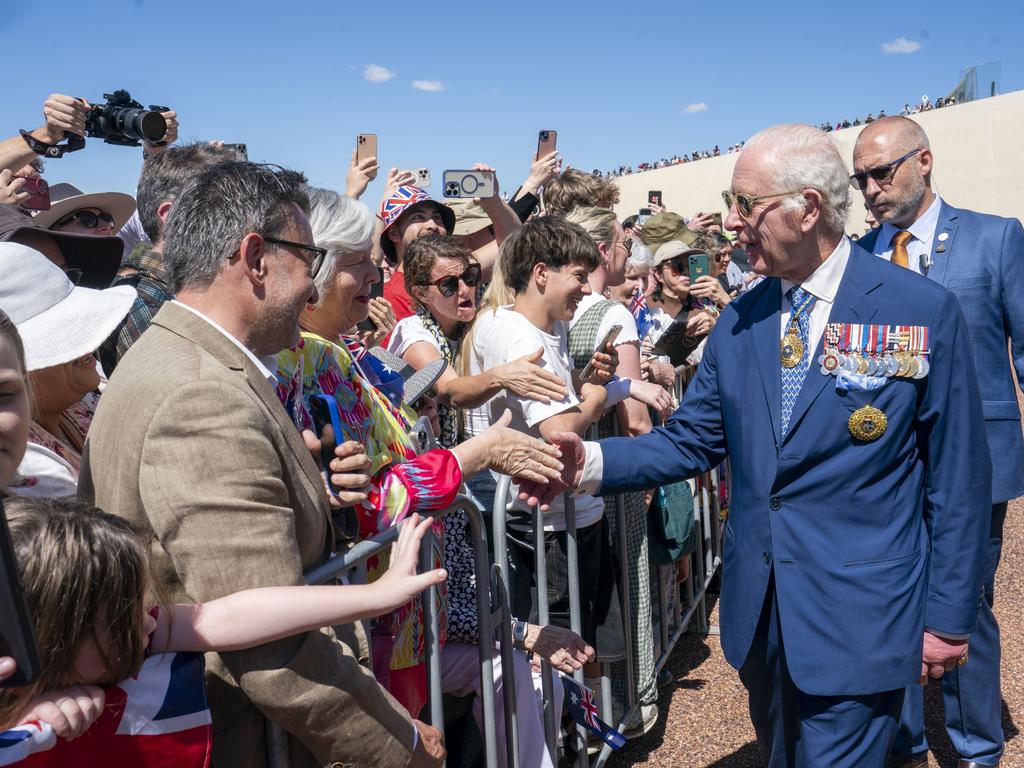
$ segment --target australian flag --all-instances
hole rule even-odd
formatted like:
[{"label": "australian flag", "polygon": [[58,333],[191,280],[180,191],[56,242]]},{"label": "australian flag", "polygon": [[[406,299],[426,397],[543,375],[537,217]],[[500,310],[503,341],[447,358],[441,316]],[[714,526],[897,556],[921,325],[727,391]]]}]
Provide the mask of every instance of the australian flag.
[{"label": "australian flag", "polygon": [[576,723],[583,726],[599,737],[613,749],[619,749],[625,744],[626,740],[622,733],[607,724],[597,717],[598,709],[593,700],[594,694],[592,690],[576,681],[572,678],[560,673],[570,716]]},{"label": "australian flag", "polygon": [[645,339],[653,324],[651,314],[641,287],[638,287],[630,301],[629,310],[633,316],[637,327],[638,335],[641,340]]},{"label": "australian flag", "polygon": [[58,739],[48,724],[29,722],[0,733],[0,766],[16,765],[20,768],[65,768],[69,766],[109,766],[113,768],[208,768],[212,741],[211,717],[205,697],[203,655],[194,653],[167,653],[148,657],[137,677],[105,690],[104,711],[83,735],[73,741]]}]

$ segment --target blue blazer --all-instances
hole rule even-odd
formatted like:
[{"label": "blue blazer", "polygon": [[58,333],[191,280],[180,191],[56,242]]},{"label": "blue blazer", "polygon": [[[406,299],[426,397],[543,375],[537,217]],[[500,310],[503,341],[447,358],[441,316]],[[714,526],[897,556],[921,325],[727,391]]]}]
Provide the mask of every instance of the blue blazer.
[{"label": "blue blazer", "polygon": [[[880,259],[854,245],[830,315],[830,322],[924,325],[930,327],[931,371],[923,380],[895,378],[873,391],[840,391],[813,361],[794,407],[787,435],[780,437],[780,280],[771,278],[725,309],[709,339],[698,371],[680,407],[664,426],[640,437],[601,440],[603,464],[602,494],[652,487],[707,471],[729,456],[733,467],[733,495],[724,537],[723,585],[720,605],[723,649],[729,662],[738,669],[749,651],[772,571],[790,673],[798,688],[813,695],[857,695],[898,689],[919,679],[924,627],[956,635],[972,632],[977,615],[989,521],[991,467],[968,332],[955,297],[932,281]],[[850,415],[865,404],[879,408],[889,420],[886,432],[872,443],[853,439],[847,426]]]},{"label": "blue blazer", "polygon": [[[1020,221],[956,208],[942,202],[932,250],[932,264],[927,276],[955,294],[959,300],[967,323],[978,373],[989,448],[993,459],[992,504],[1024,496],[1024,435],[1021,428],[1021,417],[1007,347],[1009,337],[1013,340],[1012,359],[1019,381],[1024,383],[1024,230]],[[873,251],[880,227],[858,242],[869,251]],[[937,238],[942,232],[948,236],[943,242]]]}]

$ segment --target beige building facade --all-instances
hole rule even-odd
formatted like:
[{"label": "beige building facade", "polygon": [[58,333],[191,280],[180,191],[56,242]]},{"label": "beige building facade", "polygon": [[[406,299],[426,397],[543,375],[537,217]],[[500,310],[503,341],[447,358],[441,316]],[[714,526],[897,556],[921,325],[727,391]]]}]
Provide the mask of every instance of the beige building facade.
[{"label": "beige building facade", "polygon": [[[928,134],[935,160],[933,184],[938,194],[954,206],[1016,218],[1024,218],[1024,90],[932,111],[912,116]],[[636,212],[646,204],[648,190],[661,190],[668,209],[688,217],[698,211],[725,211],[720,191],[730,188],[732,170],[738,154],[731,154],[620,177],[617,181],[621,195],[617,211],[623,218]],[[847,232],[860,233],[866,230],[864,200],[860,192],[852,189],[853,199]],[[861,127],[839,130],[832,133],[849,168],[852,164],[852,150]]]}]

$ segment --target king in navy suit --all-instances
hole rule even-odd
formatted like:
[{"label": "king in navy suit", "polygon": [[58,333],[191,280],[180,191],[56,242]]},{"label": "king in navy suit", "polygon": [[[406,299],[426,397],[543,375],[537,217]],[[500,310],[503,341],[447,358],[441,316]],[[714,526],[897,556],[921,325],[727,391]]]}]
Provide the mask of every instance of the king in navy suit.
[{"label": "king in navy suit", "polygon": [[963,661],[977,616],[991,492],[991,466],[970,340],[956,297],[935,283],[881,260],[849,241],[843,233],[851,193],[848,172],[832,141],[816,128],[790,125],[765,130],[747,142],[734,169],[726,227],[735,232],[755,271],[772,277],[724,310],[680,408],[665,425],[644,436],[581,444],[571,435],[555,436],[577,473],[569,482],[601,494],[653,487],[707,471],[729,456],[733,467],[733,498],[725,535],[720,635],[724,652],[748,690],[751,718],[768,766],[882,768],[896,733],[905,687],[928,675],[939,677]]},{"label": "king in navy suit", "polygon": [[[859,241],[864,248],[893,263],[903,263],[893,241],[904,231],[906,267],[949,289],[958,298],[967,323],[979,378],[987,439],[993,461],[990,531],[983,569],[983,596],[976,629],[971,639],[970,662],[942,679],[946,729],[964,768],[998,765],[1004,746],[1001,713],[999,629],[993,611],[995,574],[1001,554],[1002,534],[1008,500],[1024,495],[1024,443],[1011,361],[1020,382],[1024,377],[1024,320],[1024,229],[1019,221],[952,207],[930,190],[933,159],[927,135],[916,122],[900,116],[877,121],[860,134],[854,150],[854,176],[871,211],[881,226]],[[926,765],[928,744],[924,732],[922,690],[914,685],[908,689],[894,751],[901,760],[891,761],[896,766]],[[1006,351],[1012,343],[1012,358]]]}]

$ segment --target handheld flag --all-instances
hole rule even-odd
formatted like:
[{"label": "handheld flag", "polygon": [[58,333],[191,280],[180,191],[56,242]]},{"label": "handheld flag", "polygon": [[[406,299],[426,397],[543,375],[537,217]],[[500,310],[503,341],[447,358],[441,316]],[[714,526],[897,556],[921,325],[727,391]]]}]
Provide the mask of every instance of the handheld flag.
[{"label": "handheld flag", "polygon": [[625,744],[626,740],[622,733],[607,724],[597,717],[598,709],[593,700],[594,694],[591,689],[577,682],[572,678],[563,674],[559,673],[564,689],[570,716],[574,722],[586,728],[599,737],[613,749],[619,749]]}]

